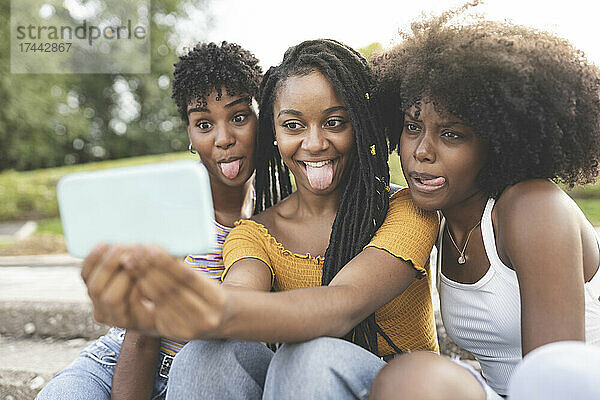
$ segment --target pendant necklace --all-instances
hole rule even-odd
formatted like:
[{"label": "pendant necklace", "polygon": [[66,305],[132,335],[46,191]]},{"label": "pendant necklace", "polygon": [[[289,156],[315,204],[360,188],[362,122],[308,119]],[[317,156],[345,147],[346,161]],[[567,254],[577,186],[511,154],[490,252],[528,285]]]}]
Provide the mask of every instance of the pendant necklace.
[{"label": "pendant necklace", "polygon": [[478,223],[474,226],[472,227],[468,233],[466,238],[465,243],[461,251],[455,241],[449,228],[447,223],[446,226],[445,226],[452,243],[456,249],[459,253],[459,256],[457,260],[458,264],[462,265],[466,263],[465,251],[468,244],[468,242],[472,233],[481,223],[481,218]]}]

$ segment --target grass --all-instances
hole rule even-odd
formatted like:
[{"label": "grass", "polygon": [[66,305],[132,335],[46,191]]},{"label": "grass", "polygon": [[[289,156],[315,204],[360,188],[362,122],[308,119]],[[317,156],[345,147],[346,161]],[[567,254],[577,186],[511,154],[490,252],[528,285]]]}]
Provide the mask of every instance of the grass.
[{"label": "grass", "polygon": [[568,194],[573,198],[580,199],[600,199],[600,179],[596,184],[583,186],[574,187],[573,189],[569,189],[565,185],[560,185],[563,189]]},{"label": "grass", "polygon": [[580,199],[576,198],[574,199],[589,221],[595,226],[600,226],[600,199],[589,199],[591,198],[584,199]]},{"label": "grass", "polygon": [[0,221],[23,220],[50,218],[58,217],[58,207],[56,197],[56,184],[61,177],[69,173],[112,168],[159,162],[191,159],[192,155],[185,152],[129,158],[76,165],[21,172],[10,170],[0,172]]},{"label": "grass", "polygon": [[59,235],[63,235],[63,231],[61,222],[59,217],[51,218],[37,221],[38,227],[36,233],[45,233]]},{"label": "grass", "polygon": [[402,172],[399,156],[395,153],[390,155],[388,164],[390,169],[390,179],[392,183],[402,186],[407,186],[406,181]]}]

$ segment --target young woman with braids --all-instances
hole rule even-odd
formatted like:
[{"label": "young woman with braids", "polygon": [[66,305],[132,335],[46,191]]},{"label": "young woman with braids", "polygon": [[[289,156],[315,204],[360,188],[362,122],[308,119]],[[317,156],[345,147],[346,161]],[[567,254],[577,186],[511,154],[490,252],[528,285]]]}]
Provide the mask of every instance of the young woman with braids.
[{"label": "young woman with braids", "polygon": [[[415,209],[406,190],[389,197],[386,141],[370,96],[372,81],[369,66],[360,54],[333,39],[306,41],[286,51],[282,64],[269,70],[261,83],[259,130],[256,148],[256,216],[237,223],[224,245],[225,270],[222,287],[191,273],[160,249],[151,247],[133,249],[124,264],[137,277],[136,286],[152,306],[124,323],[128,326],[154,329],[165,335],[194,339],[176,356],[171,371],[168,398],[288,399],[327,398],[364,398],[377,371],[396,353],[415,350],[438,351],[432,307],[428,259],[437,231],[437,215]],[[285,343],[275,353],[256,341]],[[85,264],[94,267],[101,254],[94,251]],[[289,173],[294,174],[297,190],[292,193]],[[208,340],[219,338],[246,340]]]},{"label": "young woman with braids", "polygon": [[[600,345],[600,239],[575,202],[552,181],[570,185],[591,183],[597,178],[600,159],[600,71],[566,41],[547,33],[511,24],[480,21],[472,24],[454,24],[448,19],[452,14],[413,25],[413,31],[402,43],[374,62],[379,79],[379,98],[388,108],[390,142],[399,149],[403,169],[414,203],[425,209],[441,211],[437,269],[442,318],[448,335],[461,347],[473,353],[481,365],[483,376],[468,366],[431,353],[417,352],[399,357],[382,371],[373,386],[372,399],[497,399],[507,394],[510,399],[599,399],[600,350],[590,344]],[[525,369],[510,392],[509,383],[523,356]],[[559,344],[558,341],[588,341],[588,351],[583,344]],[[563,358],[551,360],[553,350]]]},{"label": "young woman with braids", "polygon": [[[248,51],[235,44],[223,42],[220,46],[213,43],[199,44],[175,64],[172,96],[188,131],[191,151],[198,154],[209,175],[215,210],[215,222],[218,238],[213,251],[208,254],[192,254],[186,257],[183,267],[195,273],[202,271],[210,277],[219,279],[224,269],[221,252],[224,240],[236,220],[251,215],[252,206],[249,180],[254,171],[253,162],[254,142],[257,124],[257,115],[251,103],[253,98],[257,98],[262,72],[257,59]],[[185,342],[165,337],[145,335],[135,331],[113,328],[84,350],[72,364],[55,376],[38,395],[38,399],[84,400],[117,399],[165,399],[170,362]],[[121,308],[128,302],[113,291],[119,283],[129,281],[128,273],[120,269],[98,271],[92,276],[83,272],[93,299],[95,294],[102,295],[108,304],[104,312]],[[113,320],[114,325],[118,325],[119,320]]]}]

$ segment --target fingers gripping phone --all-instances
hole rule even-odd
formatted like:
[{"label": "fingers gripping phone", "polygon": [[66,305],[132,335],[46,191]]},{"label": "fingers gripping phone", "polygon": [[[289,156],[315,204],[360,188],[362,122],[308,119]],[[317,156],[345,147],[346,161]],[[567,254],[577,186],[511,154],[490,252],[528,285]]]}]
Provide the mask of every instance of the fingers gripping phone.
[{"label": "fingers gripping phone", "polygon": [[190,161],[169,162],[70,174],[61,178],[57,185],[57,194],[60,214],[68,251],[74,256],[84,258],[97,243],[117,244],[158,244],[178,258],[191,253],[206,253],[211,250],[216,238],[211,190],[207,171],[201,163]]}]

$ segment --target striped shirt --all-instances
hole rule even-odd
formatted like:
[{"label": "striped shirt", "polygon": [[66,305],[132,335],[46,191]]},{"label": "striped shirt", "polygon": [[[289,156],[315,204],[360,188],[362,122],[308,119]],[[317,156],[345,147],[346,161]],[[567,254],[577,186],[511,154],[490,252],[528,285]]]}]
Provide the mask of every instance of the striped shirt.
[{"label": "striped shirt", "polygon": [[[233,228],[224,226],[215,221],[217,241],[211,252],[204,254],[191,254],[186,257],[184,261],[191,266],[193,270],[205,273],[210,279],[220,280],[224,269],[223,257],[222,256],[223,245],[228,234]],[[162,338],[160,351],[164,354],[173,356],[188,342],[165,338]]]}]

